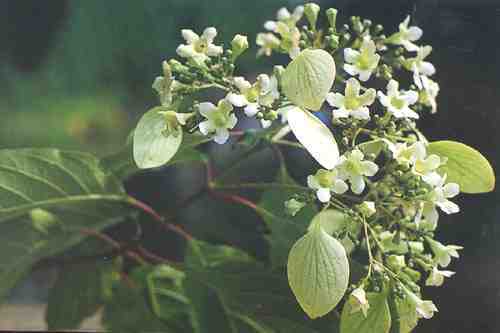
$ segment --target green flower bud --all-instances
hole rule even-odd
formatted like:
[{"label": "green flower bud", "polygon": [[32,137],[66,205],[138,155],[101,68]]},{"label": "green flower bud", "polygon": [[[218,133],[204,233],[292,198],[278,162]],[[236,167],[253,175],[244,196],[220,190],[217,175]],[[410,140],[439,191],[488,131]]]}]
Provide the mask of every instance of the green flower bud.
[{"label": "green flower bud", "polygon": [[415,270],[408,267],[404,267],[403,270],[404,273],[408,276],[415,282],[419,281],[421,277],[421,273],[420,272]]},{"label": "green flower bud", "polygon": [[410,249],[412,253],[423,253],[424,249],[424,246],[422,242],[414,241],[409,241],[408,244]]},{"label": "green flower bud", "polygon": [[304,5],[304,13],[312,29],[315,30],[318,16],[320,9],[320,8],[317,4],[313,3],[308,3]]},{"label": "green flower bud", "polygon": [[337,9],[333,8],[329,8],[326,12],[327,18],[331,28],[335,31],[336,31],[336,25],[337,13],[338,13]]},{"label": "green flower bud", "polygon": [[302,208],[306,206],[306,203],[299,201],[293,198],[284,202],[285,208],[286,215],[287,214],[291,216],[295,216]]},{"label": "green flower bud", "polygon": [[376,213],[375,203],[372,201],[365,201],[360,204],[357,207],[360,213],[364,216],[368,218],[369,217]]},{"label": "green flower bud", "polygon": [[395,271],[399,271],[403,269],[406,265],[404,256],[398,255],[390,255],[386,260],[387,265],[393,270]]},{"label": "green flower bud", "polygon": [[249,48],[249,45],[247,37],[247,36],[236,34],[231,43],[231,48],[232,54],[231,58],[233,61],[239,57],[243,52]]}]

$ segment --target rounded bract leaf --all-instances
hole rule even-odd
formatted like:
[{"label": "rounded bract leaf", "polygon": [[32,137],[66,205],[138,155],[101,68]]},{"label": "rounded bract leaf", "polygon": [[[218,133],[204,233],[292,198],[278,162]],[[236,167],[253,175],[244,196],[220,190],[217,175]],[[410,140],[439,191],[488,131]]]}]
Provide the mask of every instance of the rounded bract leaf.
[{"label": "rounded bract leaf", "polygon": [[334,60],[330,54],[323,50],[319,49],[306,49],[299,54],[286,68],[281,79],[281,83],[283,91],[287,98],[295,104],[303,108],[315,111],[320,109],[324,101],[334,82],[336,70]]},{"label": "rounded bract leaf", "polygon": [[317,118],[309,112],[296,107],[290,109],[287,114],[287,120],[292,131],[298,140],[321,166],[327,169],[333,169],[336,165],[339,159],[339,150],[334,137],[329,128],[325,125]]},{"label": "rounded bract leaf", "polygon": [[442,157],[447,158],[447,162],[439,169],[440,173],[447,174],[446,182],[451,182],[459,184],[461,192],[468,193],[480,193],[489,192],[493,190],[495,186],[495,174],[488,160],[478,151],[462,143],[451,141],[438,141],[428,144],[428,154],[436,154]]},{"label": "rounded bract leaf", "polygon": [[294,294],[303,310],[313,319],[324,315],[331,311],[340,301],[344,295],[347,288],[349,277],[349,265],[345,250],[341,244],[334,238],[328,235],[318,224],[304,236],[295,243],[290,252],[287,267],[289,283]]},{"label": "rounded bract leaf", "polygon": [[133,141],[133,152],[134,160],[138,167],[143,169],[148,168],[160,167],[168,162],[177,152],[182,142],[182,130],[175,135],[172,134],[167,136],[162,133],[165,127],[164,117],[159,112],[163,108],[153,108],[144,114],[140,120],[134,132]]}]

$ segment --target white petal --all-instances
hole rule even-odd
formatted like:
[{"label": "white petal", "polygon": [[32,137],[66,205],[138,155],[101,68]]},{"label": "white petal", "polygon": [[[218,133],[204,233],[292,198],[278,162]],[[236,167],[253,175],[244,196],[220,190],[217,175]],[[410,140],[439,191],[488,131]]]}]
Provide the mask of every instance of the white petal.
[{"label": "white petal", "polygon": [[272,121],[270,120],[261,119],[260,121],[262,128],[265,128],[263,129],[270,127],[272,125]]},{"label": "white petal", "polygon": [[433,76],[431,75],[435,74],[436,70],[433,64],[429,62],[424,61],[420,63],[419,68],[419,72],[424,75],[429,76]]},{"label": "white petal", "polygon": [[407,107],[401,110],[402,117],[417,119],[419,119],[419,117],[418,113],[417,113],[411,109]]},{"label": "white petal", "polygon": [[204,135],[207,135],[214,130],[214,129],[210,121],[206,120],[208,121],[204,121],[199,124],[199,128],[200,132]]},{"label": "white petal", "polygon": [[359,71],[359,80],[363,82],[365,82],[369,80],[372,74],[372,71],[370,70]]},{"label": "white petal", "polygon": [[231,129],[235,127],[237,123],[238,120],[234,113],[233,113],[229,116],[229,120],[227,124],[226,123],[227,128]]},{"label": "white petal", "polygon": [[204,31],[202,35],[202,36],[209,44],[213,41],[217,34],[217,32],[216,28],[212,27],[207,27]]},{"label": "white petal", "polygon": [[339,108],[341,109],[336,109],[332,110],[333,119],[334,118],[345,118],[349,117],[350,113],[344,108]]},{"label": "white petal", "polygon": [[328,93],[326,100],[330,105],[335,107],[340,108],[344,106],[344,97],[342,94],[338,93]]},{"label": "white petal", "polygon": [[214,141],[219,144],[223,144],[226,143],[229,138],[229,132],[227,129],[221,128],[217,128],[216,131],[216,133],[214,137]]},{"label": "white petal", "polygon": [[422,180],[428,184],[432,186],[437,186],[441,180],[441,176],[436,172],[431,172],[422,176]]},{"label": "white petal", "polygon": [[245,78],[241,77],[234,77],[234,83],[239,90],[241,91],[252,88],[251,87],[251,84]]},{"label": "white petal", "polygon": [[411,91],[407,91],[402,94],[401,98],[409,104],[407,105],[411,105],[415,103],[418,99],[418,94],[416,91],[410,90]]},{"label": "white petal", "polygon": [[422,29],[418,28],[420,27],[413,26],[409,28],[407,34],[408,40],[413,42],[416,41],[421,38],[421,37],[423,33]]},{"label": "white petal", "polygon": [[391,79],[388,84],[387,87],[388,96],[391,97],[395,97],[399,95],[399,85],[398,81]]},{"label": "white petal", "polygon": [[348,189],[348,185],[343,180],[339,179],[336,179],[332,187],[333,192],[338,193],[336,194],[341,194],[345,193]]},{"label": "white petal", "polygon": [[198,108],[201,115],[202,115],[206,118],[208,118],[211,113],[216,109],[216,107],[213,103],[209,102],[203,102],[198,104]]},{"label": "white petal", "polygon": [[196,51],[195,51],[193,46],[191,45],[187,45],[181,44],[181,46],[180,44],[176,50],[176,53],[180,56],[186,58],[190,58],[196,55]]},{"label": "white petal", "polygon": [[401,43],[406,50],[410,52],[414,52],[418,51],[419,47],[410,41],[409,40],[405,40],[401,42]]},{"label": "white petal", "polygon": [[195,42],[199,39],[199,36],[193,31],[189,29],[182,29],[181,32],[182,35],[188,44],[191,44]]},{"label": "white petal", "polygon": [[352,111],[351,112],[351,116],[356,119],[367,120],[371,119],[370,118],[369,109],[366,107],[361,107],[357,109]]},{"label": "white petal", "polygon": [[365,182],[362,176],[355,176],[350,179],[351,181],[351,187],[352,191],[356,194],[361,194],[363,191],[365,187]]},{"label": "white petal", "polygon": [[299,108],[296,107],[289,110],[287,114],[288,123],[291,129],[298,140],[308,151],[317,162],[323,167],[327,169],[333,169],[336,165],[339,159],[339,152],[337,144],[333,135],[329,129],[318,119],[310,113]]},{"label": "white petal", "polygon": [[378,94],[377,94],[380,101],[383,106],[388,107],[390,104],[390,98],[386,95],[380,91],[379,90]]},{"label": "white petal", "polygon": [[320,201],[324,203],[329,202],[331,198],[331,194],[329,189],[325,188],[319,188],[316,193],[319,200]]},{"label": "white petal", "polygon": [[266,21],[264,24],[264,28],[269,31],[275,32],[277,28],[277,25],[275,21]]},{"label": "white petal", "polygon": [[291,15],[287,8],[283,7],[279,9],[277,13],[277,19],[280,21],[286,20],[290,18],[291,16]]},{"label": "white petal", "polygon": [[309,188],[315,189],[319,189],[320,187],[320,186],[316,179],[314,175],[309,175],[307,178],[307,184]]},{"label": "white petal", "polygon": [[221,46],[217,46],[212,44],[209,44],[207,47],[207,49],[206,54],[209,56],[217,56],[223,53],[223,49]]},{"label": "white petal", "polygon": [[300,47],[294,47],[290,49],[289,54],[289,55],[291,59],[295,59],[300,53],[301,50]]},{"label": "white petal", "polygon": [[456,204],[448,200],[437,201],[436,203],[441,209],[444,212],[448,214],[458,213],[460,210],[459,206]]},{"label": "white petal", "polygon": [[362,165],[363,167],[364,175],[368,176],[372,176],[376,174],[377,173],[379,168],[378,167],[374,162],[368,161],[364,161]]},{"label": "white petal", "polygon": [[430,155],[429,155],[425,162],[427,167],[431,170],[434,170],[438,168],[441,164],[441,159],[438,155],[432,154]]},{"label": "white petal", "polygon": [[346,62],[350,63],[354,63],[360,54],[359,52],[350,48],[346,48],[345,50],[344,48],[344,57]]},{"label": "white petal", "polygon": [[454,197],[460,193],[459,185],[455,183],[447,183],[443,188],[443,192],[446,198],[450,198]]},{"label": "white petal", "polygon": [[237,94],[233,93],[229,93],[226,97],[227,100],[233,105],[237,107],[242,107],[248,104],[248,101],[244,95]]},{"label": "white petal", "polygon": [[254,117],[258,112],[259,111],[257,103],[250,103],[244,108],[244,112],[246,116],[250,117]]},{"label": "white petal", "polygon": [[358,69],[354,66],[349,64],[344,64],[343,69],[349,74],[353,76],[357,75],[359,73]]}]

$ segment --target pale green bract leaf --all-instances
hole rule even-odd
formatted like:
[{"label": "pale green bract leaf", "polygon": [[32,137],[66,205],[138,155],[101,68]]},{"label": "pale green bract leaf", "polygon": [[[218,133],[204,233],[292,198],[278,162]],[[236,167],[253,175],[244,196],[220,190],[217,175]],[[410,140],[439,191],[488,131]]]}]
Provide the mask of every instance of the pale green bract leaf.
[{"label": "pale green bract leaf", "polygon": [[376,139],[359,144],[358,146],[364,154],[372,154],[376,157],[378,156],[384,147],[385,144],[383,140],[379,139]]},{"label": "pale green bract leaf", "polygon": [[355,304],[352,303],[357,301],[351,297],[344,306],[341,316],[340,333],[389,333],[391,326],[391,318],[390,311],[387,300],[387,293],[367,293],[367,298],[369,305],[369,307],[366,318],[362,311],[356,308]]},{"label": "pale green bract leaf", "polygon": [[447,182],[451,182],[459,184],[461,192],[468,193],[480,193],[489,192],[493,190],[495,186],[495,174],[488,160],[478,151],[462,143],[451,141],[438,141],[428,144],[428,154],[436,154],[447,159],[446,164],[440,167],[439,171],[443,174],[447,174]]},{"label": "pale green bract leaf", "polygon": [[283,91],[287,98],[295,104],[303,108],[315,111],[320,109],[324,101],[334,82],[336,70],[334,60],[330,54],[323,50],[317,49],[306,49],[299,54],[287,67],[282,76],[281,83]]},{"label": "pale green bract leaf", "polygon": [[349,265],[345,249],[336,239],[328,235],[318,224],[304,236],[295,243],[290,252],[287,267],[289,284],[302,309],[306,312],[308,316],[314,319],[325,315],[329,312],[340,302],[346,291],[349,279]]},{"label": "pale green bract leaf", "polygon": [[135,162],[139,168],[143,169],[159,167],[167,163],[176,153],[180,147],[182,142],[182,131],[179,131],[177,135],[170,134],[168,136],[163,133],[165,126],[164,117],[158,112],[162,109],[158,107],[150,110],[143,115],[138,124],[134,132],[133,145],[133,154]]},{"label": "pale green bract leaf", "polygon": [[307,150],[318,163],[323,167],[327,169],[333,169],[336,165],[339,159],[339,150],[337,144],[333,135],[326,125],[325,125],[317,118],[309,112],[294,106],[287,112],[287,119],[290,127],[297,139]]},{"label": "pale green bract leaf", "polygon": [[[311,232],[316,225],[320,225],[327,234],[332,235],[346,231],[354,238],[357,238],[361,230],[361,225],[353,221],[345,214],[337,210],[332,209],[328,209],[322,211],[315,216],[311,222],[308,229]],[[348,254],[354,250],[355,246],[348,234],[341,239],[338,239]]]}]

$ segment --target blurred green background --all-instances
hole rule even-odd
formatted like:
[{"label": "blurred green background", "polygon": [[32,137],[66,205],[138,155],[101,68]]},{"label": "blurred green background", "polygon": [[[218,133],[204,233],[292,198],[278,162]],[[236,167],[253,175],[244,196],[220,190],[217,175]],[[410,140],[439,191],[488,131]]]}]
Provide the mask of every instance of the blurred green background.
[{"label": "blurred green background", "polygon": [[[266,20],[274,17],[276,10],[282,6],[292,7],[303,2],[276,0],[155,0],[139,1],[127,0],[87,1],[65,0],[0,0],[0,148],[48,146],[90,151],[102,156],[119,149],[140,115],[158,102],[151,88],[152,79],[160,73],[160,61],[174,56],[177,45],[182,42],[179,29],[190,28],[200,31],[207,26],[216,26],[220,35],[217,40],[228,43],[235,33],[246,33],[252,42]],[[341,10],[341,20],[351,15],[359,15],[381,23],[391,31],[409,12],[424,31],[424,42],[434,45],[432,59],[438,70],[436,77],[441,85],[438,115],[424,117],[420,124],[431,139],[451,139],[464,142],[478,149],[488,157],[496,170],[500,170],[500,43],[500,5],[498,0],[396,0],[381,2],[369,0],[316,1],[324,7],[333,6]],[[446,242],[464,245],[463,258],[452,267],[458,274],[441,289],[426,291],[426,295],[435,299],[440,311],[436,317],[420,326],[417,332],[500,332],[500,256],[499,236],[500,193],[497,189],[492,195],[464,196],[459,200],[463,211],[460,215],[443,217],[441,221],[441,238]],[[151,204],[157,206],[166,201],[158,196],[168,186],[178,189],[166,172],[138,176],[128,184],[129,190]],[[41,277],[30,278],[13,293],[11,303],[35,303],[44,301],[48,281],[44,271]],[[252,76],[263,70],[269,70],[273,59],[255,60],[255,46],[241,60],[240,74]],[[290,162],[301,168],[301,157],[286,152]],[[176,180],[196,184],[197,178],[188,174]],[[205,234],[214,235],[209,221],[205,220]],[[214,147],[211,152],[218,154],[226,148]],[[249,237],[242,242],[259,242]],[[214,220],[220,216],[210,211]],[[208,207],[205,201],[200,207]]]}]

